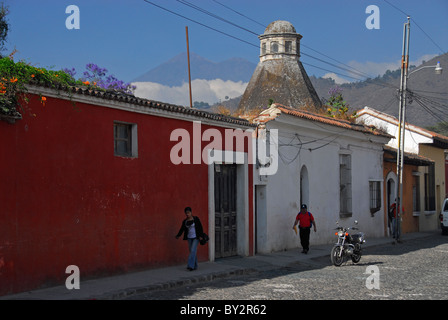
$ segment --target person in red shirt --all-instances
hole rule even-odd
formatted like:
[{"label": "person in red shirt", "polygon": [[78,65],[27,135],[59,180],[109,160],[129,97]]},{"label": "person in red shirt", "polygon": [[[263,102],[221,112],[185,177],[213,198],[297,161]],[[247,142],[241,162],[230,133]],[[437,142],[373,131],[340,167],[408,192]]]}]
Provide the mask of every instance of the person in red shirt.
[{"label": "person in red shirt", "polygon": [[397,225],[397,222],[399,218],[400,220],[403,213],[404,216],[405,211],[403,206],[401,205],[400,204],[401,209],[402,209],[402,214],[399,213],[400,210],[398,210],[398,216],[397,218],[397,214],[396,205],[397,199],[395,199],[395,202],[390,206],[389,213],[389,218],[391,222],[393,239],[400,241],[400,237],[401,233],[400,234],[400,229]]},{"label": "person in red shirt", "polygon": [[303,248],[302,253],[306,254],[309,250],[309,244],[310,230],[312,225],[314,228],[314,232],[316,232],[316,224],[313,215],[307,211],[307,207],[306,204],[301,204],[301,211],[297,214],[295,222],[293,226],[293,230],[299,223],[299,232],[301,244],[302,248]]}]

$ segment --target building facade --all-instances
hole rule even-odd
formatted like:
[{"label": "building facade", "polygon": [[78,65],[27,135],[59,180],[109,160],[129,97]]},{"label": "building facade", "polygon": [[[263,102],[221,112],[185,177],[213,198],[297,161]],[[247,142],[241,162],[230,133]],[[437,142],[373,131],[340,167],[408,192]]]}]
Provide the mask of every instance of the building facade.
[{"label": "building facade", "polygon": [[338,120],[308,112],[294,109],[275,103],[257,119],[268,133],[278,131],[278,169],[274,175],[256,175],[255,182],[256,206],[256,251],[263,253],[295,248],[299,245],[299,239],[292,228],[296,216],[300,209],[301,204],[306,204],[310,212],[314,215],[317,227],[317,233],[311,232],[311,244],[323,244],[335,241],[334,231],[337,221],[343,226],[352,226],[356,220],[367,237],[379,237],[384,235],[382,190],[383,172],[383,146],[391,137],[379,131],[342,120]]},{"label": "building facade", "polygon": [[[184,218],[184,207],[191,206],[194,215],[201,219],[205,231],[210,237],[209,243],[198,250],[199,261],[214,260],[217,256],[236,255],[252,255],[254,251],[253,216],[252,164],[249,160],[251,139],[241,140],[242,134],[250,135],[254,128],[247,121],[187,108],[137,98],[117,93],[74,88],[69,92],[40,87],[30,87],[29,101],[23,113],[23,119],[10,123],[0,121],[0,157],[2,182],[0,186],[0,295],[12,293],[65,283],[67,265],[77,265],[82,279],[115,274],[139,269],[185,264],[188,253],[186,242],[174,239]],[[41,103],[39,96],[45,96],[45,103]]]},{"label": "building facade", "polygon": [[[412,216],[418,218],[418,231],[424,231],[437,230],[440,226],[438,214],[440,212],[442,203],[445,196],[445,171],[446,167],[445,162],[445,151],[448,147],[448,137],[436,133],[411,124],[407,123],[405,127],[404,150],[408,157],[419,157],[425,161],[419,164],[418,168],[414,168],[411,175],[403,176],[403,190],[408,189],[412,187],[412,193],[403,193],[403,197],[407,196],[409,199],[403,199],[403,203],[406,204],[405,210],[409,213],[407,220]],[[368,107],[366,107],[357,112],[358,116],[358,121],[368,125],[373,125],[382,128],[394,137],[386,145],[397,151],[398,124],[398,119],[392,116]],[[385,176],[385,183],[390,182]],[[398,193],[394,192],[393,197]],[[410,231],[414,231],[413,227]]]}]

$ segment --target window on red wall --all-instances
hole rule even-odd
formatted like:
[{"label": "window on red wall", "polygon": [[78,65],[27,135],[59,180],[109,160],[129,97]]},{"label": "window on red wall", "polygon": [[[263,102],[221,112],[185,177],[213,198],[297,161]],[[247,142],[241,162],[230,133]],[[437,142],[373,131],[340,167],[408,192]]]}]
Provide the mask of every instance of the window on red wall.
[{"label": "window on red wall", "polygon": [[114,124],[114,155],[122,157],[133,157],[133,158],[138,156],[138,152],[137,147],[138,147],[137,140],[137,125],[128,123],[120,122],[116,121]]}]

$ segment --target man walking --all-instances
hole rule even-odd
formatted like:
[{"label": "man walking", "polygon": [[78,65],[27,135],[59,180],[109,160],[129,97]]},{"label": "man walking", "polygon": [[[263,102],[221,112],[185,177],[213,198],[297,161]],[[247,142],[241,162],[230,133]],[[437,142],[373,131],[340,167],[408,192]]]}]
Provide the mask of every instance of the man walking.
[{"label": "man walking", "polygon": [[301,211],[297,214],[295,222],[293,228],[294,230],[299,222],[299,232],[301,244],[302,248],[303,248],[302,253],[306,254],[309,250],[309,246],[310,230],[313,225],[314,229],[314,232],[316,232],[316,224],[313,215],[307,211],[307,207],[306,204],[301,204]]},{"label": "man walking", "polygon": [[398,224],[401,219],[402,213],[404,216],[405,210],[404,212],[404,208],[400,203],[400,206],[402,210],[401,214],[399,209],[398,212],[398,216],[397,214],[397,210],[396,205],[397,199],[395,199],[395,202],[390,206],[389,213],[389,219],[391,220],[392,228],[392,234],[394,241],[401,242],[400,237],[400,229],[401,229]]}]

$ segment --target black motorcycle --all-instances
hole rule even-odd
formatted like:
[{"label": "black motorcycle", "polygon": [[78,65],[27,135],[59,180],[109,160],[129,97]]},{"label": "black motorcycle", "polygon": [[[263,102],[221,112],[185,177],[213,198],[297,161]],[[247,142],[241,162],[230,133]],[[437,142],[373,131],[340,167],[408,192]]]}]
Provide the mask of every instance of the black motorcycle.
[{"label": "black motorcycle", "polygon": [[[358,230],[358,228],[354,227],[351,228],[338,226],[335,230],[339,230],[334,234],[338,236],[338,241],[334,246],[331,251],[331,261],[335,266],[339,266],[343,263],[350,257],[353,262],[356,263],[360,261],[362,253],[362,249],[361,245],[365,242],[365,236],[363,232],[361,232],[354,234],[349,234],[349,230]],[[355,225],[357,225],[357,221],[355,221]]]}]

